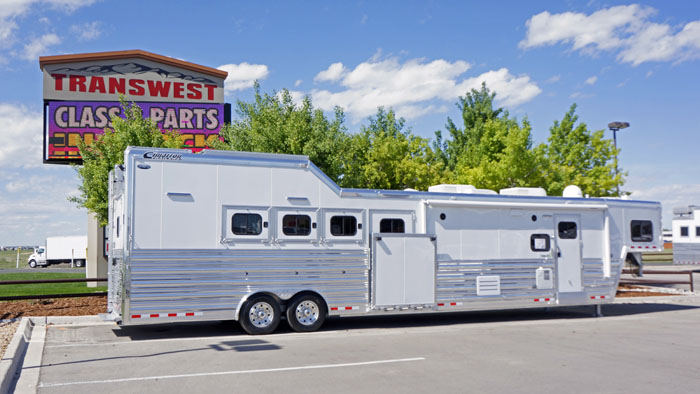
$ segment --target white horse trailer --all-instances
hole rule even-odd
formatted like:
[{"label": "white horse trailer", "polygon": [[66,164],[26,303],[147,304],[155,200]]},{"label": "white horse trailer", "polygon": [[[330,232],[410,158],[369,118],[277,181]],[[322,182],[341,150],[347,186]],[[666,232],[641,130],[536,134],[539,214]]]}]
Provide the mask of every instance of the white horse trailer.
[{"label": "white horse trailer", "polygon": [[131,147],[126,150],[124,164],[111,172],[110,185],[109,315],[123,325],[237,319],[249,334],[272,333],[284,315],[295,331],[316,331],[327,316],[442,312],[578,305],[599,305],[613,301],[625,258],[662,247],[659,203],[613,199],[545,196],[542,189],[519,188],[502,190],[500,194],[463,185],[439,185],[428,192],[340,188],[305,156],[213,151],[194,154],[189,151]]},{"label": "white horse trailer", "polygon": [[700,205],[688,205],[690,206],[677,207],[673,209],[672,232],[673,258],[675,264],[700,264]]}]

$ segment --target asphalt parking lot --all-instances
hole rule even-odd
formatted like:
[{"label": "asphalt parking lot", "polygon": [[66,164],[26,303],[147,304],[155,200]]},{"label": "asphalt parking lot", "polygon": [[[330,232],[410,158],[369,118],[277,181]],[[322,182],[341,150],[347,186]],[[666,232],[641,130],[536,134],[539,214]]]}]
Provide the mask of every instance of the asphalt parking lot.
[{"label": "asphalt parking lot", "polygon": [[247,336],[234,322],[225,322],[123,327],[97,322],[48,325],[34,342],[43,340],[43,345],[29,344],[28,357],[39,349],[41,356],[25,363],[16,391],[45,393],[206,392],[306,393],[315,392],[352,393],[443,393],[447,392],[520,393],[624,393],[697,392],[700,382],[700,296],[679,298],[616,300],[617,304],[605,305],[603,318],[592,318],[592,308],[559,309],[330,319],[319,333],[299,334],[281,326],[279,333],[267,336]]}]

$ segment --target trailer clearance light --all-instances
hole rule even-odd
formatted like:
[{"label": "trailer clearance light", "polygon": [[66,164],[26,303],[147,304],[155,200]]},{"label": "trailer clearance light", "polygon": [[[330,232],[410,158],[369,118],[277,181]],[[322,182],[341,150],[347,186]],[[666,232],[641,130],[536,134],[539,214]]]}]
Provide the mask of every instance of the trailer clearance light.
[{"label": "trailer clearance light", "polygon": [[200,316],[204,313],[200,312],[182,312],[180,313],[167,313],[145,314],[135,314],[131,315],[131,319],[141,319],[154,318],[177,317],[189,317]]}]

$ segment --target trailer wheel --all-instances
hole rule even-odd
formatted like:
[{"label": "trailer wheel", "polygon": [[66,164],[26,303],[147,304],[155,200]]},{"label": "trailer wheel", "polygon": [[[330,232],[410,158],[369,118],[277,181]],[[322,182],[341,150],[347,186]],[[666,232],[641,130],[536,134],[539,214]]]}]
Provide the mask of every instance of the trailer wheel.
[{"label": "trailer wheel", "polygon": [[79,268],[84,266],[84,261],[82,260],[75,260],[75,266]]},{"label": "trailer wheel", "polygon": [[304,294],[294,298],[288,307],[286,313],[288,324],[294,331],[301,332],[310,332],[318,330],[325,321],[326,313],[324,303],[318,296],[311,294]]},{"label": "trailer wheel", "polygon": [[249,334],[256,335],[272,334],[279,324],[281,316],[280,308],[275,299],[267,295],[258,295],[250,298],[245,304],[240,315],[240,321],[241,327]]},{"label": "trailer wheel", "polygon": [[37,266],[37,264],[35,260],[30,260],[28,264],[30,268],[36,268]]}]

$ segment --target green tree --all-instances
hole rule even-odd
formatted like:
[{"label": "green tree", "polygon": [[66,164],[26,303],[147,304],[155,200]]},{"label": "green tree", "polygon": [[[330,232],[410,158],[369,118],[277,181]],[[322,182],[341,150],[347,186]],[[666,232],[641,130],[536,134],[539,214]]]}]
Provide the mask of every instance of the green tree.
[{"label": "green tree", "polygon": [[117,165],[123,164],[124,150],[129,146],[163,147],[168,148],[180,148],[184,145],[177,131],[163,133],[152,120],[143,117],[141,108],[135,104],[128,104],[122,96],[120,102],[125,119],[114,115],[111,119],[113,129],[105,129],[104,134],[88,145],[79,139],[78,144],[84,164],[75,167],[81,183],[79,187],[80,195],[69,199],[96,214],[101,225],[106,225],[108,220],[108,180],[110,171]]},{"label": "green tree", "polygon": [[479,188],[498,190],[511,187],[530,187],[539,186],[544,183],[542,168],[546,167],[542,146],[532,149],[531,124],[525,119],[520,126],[516,120],[503,117],[486,120],[481,126],[481,134],[478,144],[473,144],[470,149],[470,155],[459,157],[454,177],[455,183],[471,184]]},{"label": "green tree", "polygon": [[477,166],[480,160],[475,150],[480,144],[485,131],[486,122],[497,119],[502,115],[507,119],[509,114],[501,108],[494,109],[493,104],[496,93],[489,90],[484,82],[479,90],[473,89],[464,96],[460,96],[456,105],[462,112],[463,128],[457,127],[452,119],[448,117],[446,126],[450,139],[443,143],[441,133],[436,131],[436,149],[449,169],[454,170],[460,161],[470,166]]},{"label": "green tree", "polygon": [[345,120],[343,111],[339,108],[335,108],[335,118],[329,121],[320,109],[314,109],[311,100],[307,95],[299,105],[295,104],[289,91],[285,89],[278,94],[261,94],[259,84],[255,83],[255,96],[252,102],[237,101],[235,110],[240,118],[223,127],[219,134],[224,140],[214,140],[210,145],[213,149],[258,152],[279,153],[305,155],[334,181],[339,182],[343,173],[349,138],[344,125]]},{"label": "green tree", "polygon": [[623,172],[616,173],[617,153],[612,141],[604,138],[604,129],[593,132],[589,131],[585,123],[578,123],[578,115],[575,114],[576,104],[573,104],[560,122],[556,120],[551,128],[547,146],[545,151],[549,167],[547,171],[547,182],[545,186],[549,195],[560,195],[567,185],[578,185],[584,193],[593,196],[613,196],[617,194],[616,188],[624,183]]},{"label": "green tree", "polygon": [[387,111],[380,107],[375,116],[369,118],[369,125],[363,127],[360,133],[352,136],[349,152],[347,170],[341,181],[341,186],[383,189],[397,189],[412,188],[422,190],[427,190],[428,186],[439,182],[443,176],[444,165],[435,154],[431,148],[428,140],[412,134],[410,130],[404,130],[405,122],[404,118],[397,118],[393,110]]}]

